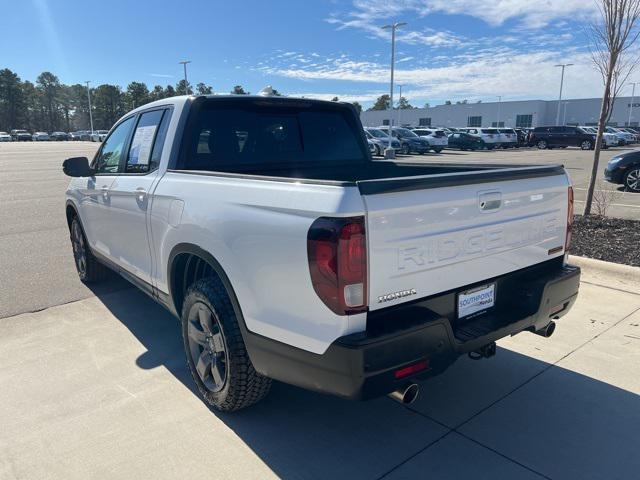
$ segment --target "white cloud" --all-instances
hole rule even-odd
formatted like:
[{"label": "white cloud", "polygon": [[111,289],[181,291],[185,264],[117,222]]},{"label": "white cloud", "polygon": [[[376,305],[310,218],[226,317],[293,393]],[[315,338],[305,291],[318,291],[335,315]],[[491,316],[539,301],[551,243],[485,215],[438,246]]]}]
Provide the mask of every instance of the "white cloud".
[{"label": "white cloud", "polygon": [[[530,52],[523,56],[517,49],[503,48],[472,54],[462,54],[448,58],[449,63],[445,65],[424,67],[419,66],[409,67],[398,66],[395,71],[396,81],[405,85],[404,95],[416,103],[432,98],[488,98],[498,95],[511,99],[554,98],[557,93],[559,81],[559,70],[553,66],[566,59],[552,51]],[[356,85],[351,89],[352,95],[338,95],[367,102],[385,92],[389,79],[388,65],[369,61],[359,61],[341,58],[311,68],[290,66],[260,68],[265,74],[309,81],[341,81],[356,84],[379,84],[381,88],[363,93]],[[601,94],[601,79],[591,65],[588,53],[577,53],[570,57],[575,66],[568,70],[566,77],[566,94],[575,97],[595,97]],[[329,96],[334,94],[312,94]]]},{"label": "white cloud", "polygon": [[[507,20],[516,20],[522,28],[541,28],[555,21],[592,18],[597,10],[596,4],[591,0],[495,0],[489,2],[458,0],[353,0],[353,11],[339,15],[334,15],[329,21],[333,23],[338,23],[345,27],[357,27],[367,29],[378,28],[377,23],[382,19],[396,18],[405,15],[424,17],[433,13],[439,13],[470,16],[481,20],[490,25],[496,26],[504,24]],[[347,20],[343,21],[338,20],[346,16]]]}]

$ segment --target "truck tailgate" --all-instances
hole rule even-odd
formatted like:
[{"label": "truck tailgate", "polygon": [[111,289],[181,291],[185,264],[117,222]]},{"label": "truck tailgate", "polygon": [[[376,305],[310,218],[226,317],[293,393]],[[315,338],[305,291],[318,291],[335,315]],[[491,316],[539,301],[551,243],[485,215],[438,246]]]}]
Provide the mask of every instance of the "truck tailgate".
[{"label": "truck tailgate", "polygon": [[547,166],[475,171],[399,179],[364,181],[358,183],[366,207],[369,260],[369,308],[373,310],[460,288],[530,266],[564,254],[568,206],[568,179],[562,167]]}]

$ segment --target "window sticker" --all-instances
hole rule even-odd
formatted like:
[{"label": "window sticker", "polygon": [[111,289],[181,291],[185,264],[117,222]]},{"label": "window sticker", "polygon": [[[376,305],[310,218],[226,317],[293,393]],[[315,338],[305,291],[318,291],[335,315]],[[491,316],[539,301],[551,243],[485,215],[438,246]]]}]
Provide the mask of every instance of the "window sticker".
[{"label": "window sticker", "polygon": [[132,143],[129,158],[129,165],[148,165],[152,149],[154,137],[157,125],[150,125],[150,126],[137,127]]}]

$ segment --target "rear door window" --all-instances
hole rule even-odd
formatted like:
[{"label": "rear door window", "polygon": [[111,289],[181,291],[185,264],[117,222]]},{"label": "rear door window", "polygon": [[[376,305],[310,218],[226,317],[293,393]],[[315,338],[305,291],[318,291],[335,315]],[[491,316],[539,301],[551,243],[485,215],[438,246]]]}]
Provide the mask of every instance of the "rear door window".
[{"label": "rear door window", "polygon": [[133,135],[126,162],[125,173],[147,173],[153,171],[158,168],[160,158],[168,124],[169,111],[165,109],[161,109],[143,113],[140,116]]}]

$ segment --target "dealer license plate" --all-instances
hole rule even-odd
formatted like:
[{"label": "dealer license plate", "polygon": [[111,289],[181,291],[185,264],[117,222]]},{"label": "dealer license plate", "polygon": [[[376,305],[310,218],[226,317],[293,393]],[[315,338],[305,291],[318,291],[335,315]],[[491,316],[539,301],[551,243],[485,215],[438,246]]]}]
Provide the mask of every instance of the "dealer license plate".
[{"label": "dealer license plate", "polygon": [[495,302],[496,283],[491,283],[493,284],[486,285],[462,292],[458,294],[458,319],[467,317],[475,313],[486,310],[494,306]]}]

